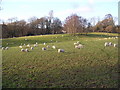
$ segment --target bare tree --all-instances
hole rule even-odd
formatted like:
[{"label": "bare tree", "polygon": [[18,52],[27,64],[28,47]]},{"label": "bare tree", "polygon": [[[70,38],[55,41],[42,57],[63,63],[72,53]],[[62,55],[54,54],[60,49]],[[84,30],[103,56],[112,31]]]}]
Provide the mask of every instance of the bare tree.
[{"label": "bare tree", "polygon": [[77,16],[76,14],[72,14],[72,15],[67,17],[65,21],[64,28],[66,32],[67,30],[67,33],[74,35],[77,33],[82,33],[83,32],[82,28],[83,30],[83,21],[82,17]]}]

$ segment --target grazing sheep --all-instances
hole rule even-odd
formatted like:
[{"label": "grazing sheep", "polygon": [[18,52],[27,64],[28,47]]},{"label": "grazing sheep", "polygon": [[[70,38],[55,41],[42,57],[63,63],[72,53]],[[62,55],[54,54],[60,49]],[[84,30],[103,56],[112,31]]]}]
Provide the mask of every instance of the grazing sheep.
[{"label": "grazing sheep", "polygon": [[25,43],[24,46],[26,45]]},{"label": "grazing sheep", "polygon": [[38,44],[37,41],[36,44]]},{"label": "grazing sheep", "polygon": [[117,37],[116,35],[115,39],[119,38]]},{"label": "grazing sheep", "polygon": [[72,40],[73,40],[73,39],[72,38]]},{"label": "grazing sheep", "polygon": [[52,46],[53,49],[56,49],[56,46]]},{"label": "grazing sheep", "polygon": [[112,42],[109,42],[109,46],[112,46]]},{"label": "grazing sheep", "polygon": [[79,49],[84,47],[83,46],[82,44],[81,44],[77,45],[74,47]]},{"label": "grazing sheep", "polygon": [[35,44],[34,43],[34,47],[37,47],[39,45]]},{"label": "grazing sheep", "polygon": [[47,48],[50,48],[49,44],[48,46],[47,44]]},{"label": "grazing sheep", "polygon": [[107,42],[105,42],[104,46],[109,46],[109,43]]},{"label": "grazing sheep", "polygon": [[106,39],[108,38],[103,38]]},{"label": "grazing sheep", "polygon": [[5,50],[8,50],[9,48],[10,47],[6,47]]},{"label": "grazing sheep", "polygon": [[25,39],[26,42],[28,39]]},{"label": "grazing sheep", "polygon": [[46,43],[42,43],[45,45],[46,45]]},{"label": "grazing sheep", "polygon": [[22,46],[18,46],[21,48],[22,48]]},{"label": "grazing sheep", "polygon": [[28,47],[30,47],[29,43],[27,46]]},{"label": "grazing sheep", "polygon": [[26,50],[22,49],[20,50],[23,52]]},{"label": "grazing sheep", "polygon": [[5,50],[5,47],[2,47],[2,50]]},{"label": "grazing sheep", "polygon": [[79,45],[80,43],[78,40],[75,44],[74,42],[74,45]]},{"label": "grazing sheep", "polygon": [[29,50],[27,49],[24,50],[27,52],[29,52]]},{"label": "grazing sheep", "polygon": [[78,43],[74,43],[74,45],[80,45]]},{"label": "grazing sheep", "polygon": [[64,49],[58,49],[58,53],[63,52],[65,52]]},{"label": "grazing sheep", "polygon": [[31,51],[32,50],[35,48],[31,47]]},{"label": "grazing sheep", "polygon": [[45,48],[44,46],[42,49],[43,51],[47,49]]},{"label": "grazing sheep", "polygon": [[117,44],[112,45],[115,47],[117,47]]}]

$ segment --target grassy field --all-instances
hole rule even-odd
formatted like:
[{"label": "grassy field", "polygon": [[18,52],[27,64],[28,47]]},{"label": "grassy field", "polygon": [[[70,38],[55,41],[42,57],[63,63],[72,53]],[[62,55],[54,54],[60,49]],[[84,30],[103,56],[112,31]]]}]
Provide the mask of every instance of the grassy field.
[{"label": "grassy field", "polygon": [[[3,88],[62,88],[66,87],[71,88],[117,88],[118,86],[118,47],[114,47],[112,46],[108,47],[104,47],[104,43],[106,42],[110,42],[118,44],[118,39],[113,39],[112,37],[117,36],[119,36],[117,34],[101,33],[90,33],[86,36],[87,35],[82,35],[72,36],[65,34],[52,35],[36,36],[32,36],[15,38],[3,39],[2,42],[3,47],[7,47],[5,46],[11,47],[7,50],[2,50],[0,49],[2,52],[2,72],[3,70],[2,82]],[[29,44],[33,46],[37,41],[39,45],[29,52],[21,52],[19,46],[21,43],[24,44]],[[78,49],[74,48],[74,44],[73,43],[77,41],[81,41],[79,42],[84,45],[84,48],[80,49]],[[56,45],[57,49],[48,48],[47,49],[46,51],[42,51],[41,47],[47,47],[43,44],[45,41],[46,45],[51,45],[49,46]],[[65,50],[65,52],[63,53],[58,53],[57,50],[58,48],[61,48]],[[111,37],[111,38],[110,39],[107,37]]]}]

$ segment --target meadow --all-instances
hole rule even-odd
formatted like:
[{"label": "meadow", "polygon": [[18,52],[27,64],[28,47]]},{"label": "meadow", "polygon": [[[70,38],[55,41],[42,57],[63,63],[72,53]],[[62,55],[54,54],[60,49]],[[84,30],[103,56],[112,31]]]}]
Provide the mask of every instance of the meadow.
[{"label": "meadow", "polygon": [[[118,86],[118,47],[108,46],[110,47],[105,47],[104,44],[106,42],[110,42],[118,44],[118,38],[116,39],[112,38],[119,35],[118,34],[110,33],[88,33],[88,35],[79,35],[73,36],[66,34],[48,35],[30,36],[13,38],[3,39],[2,41],[2,45],[3,47],[7,47],[8,45],[9,49],[8,50],[4,50],[0,49],[1,52],[2,50],[2,84],[3,88],[117,88]],[[38,47],[34,47],[34,50],[30,50],[30,52],[21,52],[19,46],[19,45],[24,44],[30,44],[32,47],[37,41],[38,43]],[[84,48],[78,49],[74,48],[74,44],[73,43],[77,41],[81,41],[79,42],[84,45]],[[57,49],[48,48],[44,51],[43,52],[41,48],[46,46],[47,45],[51,46],[54,45],[56,46]],[[66,51],[63,53],[58,53],[57,50],[58,48],[62,48]],[[46,45],[43,45],[44,41]]]}]

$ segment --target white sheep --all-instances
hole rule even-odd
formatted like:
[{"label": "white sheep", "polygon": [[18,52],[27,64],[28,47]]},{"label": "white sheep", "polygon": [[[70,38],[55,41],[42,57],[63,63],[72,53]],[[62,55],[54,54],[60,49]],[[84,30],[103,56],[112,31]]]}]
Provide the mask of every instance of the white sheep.
[{"label": "white sheep", "polygon": [[74,47],[79,49],[84,47],[83,46],[82,44],[81,44],[77,45]]},{"label": "white sheep", "polygon": [[53,49],[56,49],[56,46],[52,46]]},{"label": "white sheep", "polygon": [[42,49],[43,51],[47,49],[45,48],[44,46]]},{"label": "white sheep", "polygon": [[80,45],[78,43],[74,43],[74,45]]},{"label": "white sheep", "polygon": [[37,41],[36,44],[38,44]]},{"label": "white sheep", "polygon": [[45,45],[46,45],[46,43],[42,43]]},{"label": "white sheep", "polygon": [[27,47],[30,47],[30,44],[28,44]]},{"label": "white sheep", "polygon": [[104,46],[109,46],[109,43],[107,42],[105,42]]},{"label": "white sheep", "polygon": [[75,44],[74,42],[74,45],[79,45],[80,43],[78,40]]},{"label": "white sheep", "polygon": [[109,42],[109,46],[112,46],[112,42]]},{"label": "white sheep", "polygon": [[31,47],[31,51],[32,50],[35,48]]},{"label": "white sheep", "polygon": [[48,46],[47,44],[47,48],[50,48],[49,44]]},{"label": "white sheep", "polygon": [[26,42],[28,39],[25,39]]},{"label": "white sheep", "polygon": [[27,52],[29,52],[29,50],[27,49],[24,50]]},{"label": "white sheep", "polygon": [[34,43],[34,47],[37,47],[39,45],[35,44]]},{"label": "white sheep", "polygon": [[5,47],[2,47],[2,50],[5,50]]},{"label": "white sheep", "polygon": [[115,47],[117,47],[117,44],[112,45]]},{"label": "white sheep", "polygon": [[23,52],[26,50],[22,49],[20,50]]},{"label": "white sheep", "polygon": [[6,47],[5,50],[8,50],[9,48],[10,47]]},{"label": "white sheep", "polygon": [[117,39],[119,37],[116,36],[115,38]]},{"label": "white sheep", "polygon": [[103,38],[106,39],[108,38]]},{"label": "white sheep", "polygon": [[58,53],[63,52],[65,52],[64,49],[58,49]]},{"label": "white sheep", "polygon": [[22,48],[22,46],[18,46],[21,48]]}]

